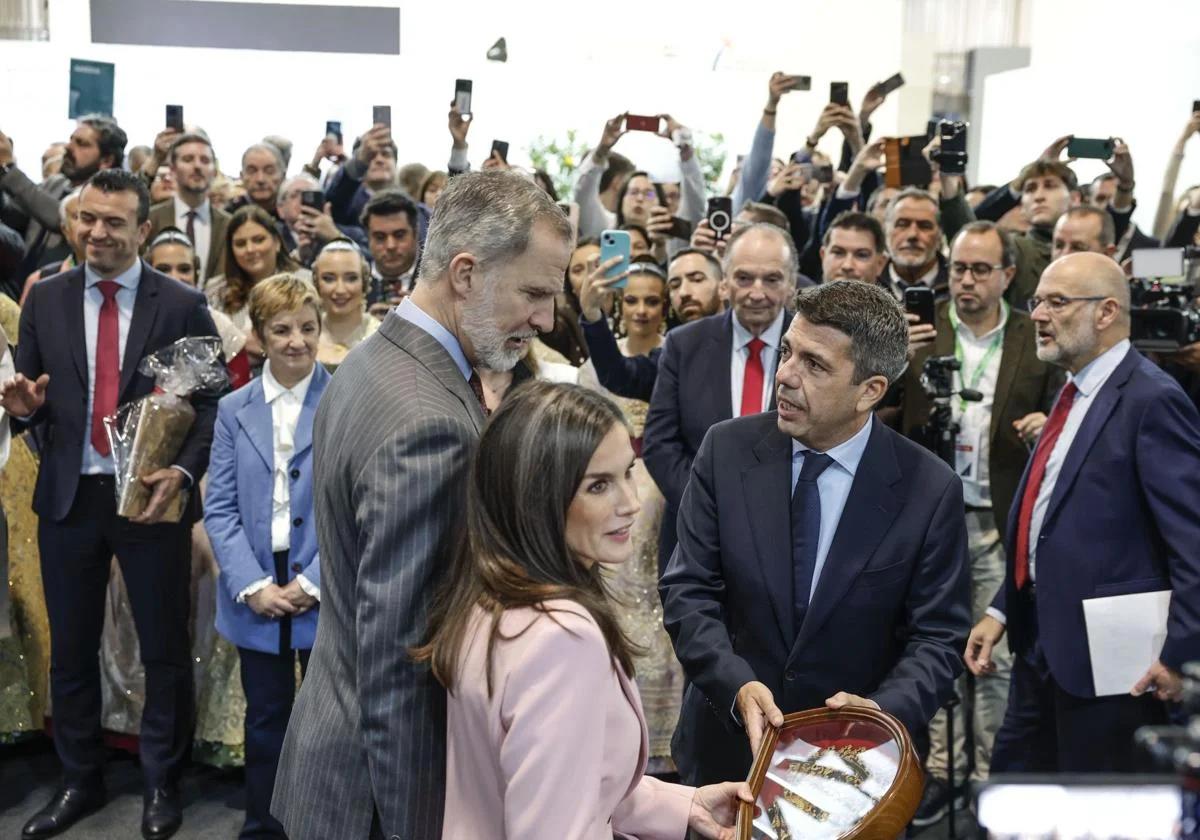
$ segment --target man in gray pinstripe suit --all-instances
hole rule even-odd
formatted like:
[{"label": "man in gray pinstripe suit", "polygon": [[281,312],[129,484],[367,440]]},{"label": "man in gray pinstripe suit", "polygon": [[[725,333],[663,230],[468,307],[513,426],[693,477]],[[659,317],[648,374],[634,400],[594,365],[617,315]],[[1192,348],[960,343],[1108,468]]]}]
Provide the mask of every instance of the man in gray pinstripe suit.
[{"label": "man in gray pinstripe suit", "polygon": [[427,237],[420,281],[412,295],[388,315],[381,328],[350,354],[328,387],[317,411],[314,432],[315,510],[321,560],[322,590],[321,617],[308,672],[297,698],[280,761],[272,808],[293,840],[437,840],[441,831],[445,770],[445,697],[426,665],[414,665],[406,650],[425,641],[427,609],[446,563],[455,525],[461,526],[466,473],[485,417],[475,368],[512,369],[536,334],[554,328],[554,294],[560,292],[572,245],[569,220],[542,190],[518,174],[493,171],[456,176],[442,194]]}]

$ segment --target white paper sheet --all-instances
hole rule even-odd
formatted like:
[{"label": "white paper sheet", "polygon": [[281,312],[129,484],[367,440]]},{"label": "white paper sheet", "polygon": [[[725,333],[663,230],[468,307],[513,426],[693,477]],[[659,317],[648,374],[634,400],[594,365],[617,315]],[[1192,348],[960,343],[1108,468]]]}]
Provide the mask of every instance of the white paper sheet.
[{"label": "white paper sheet", "polygon": [[1127,694],[1159,655],[1166,637],[1166,625],[1171,592],[1166,590],[1083,600],[1083,604],[1096,696]]}]

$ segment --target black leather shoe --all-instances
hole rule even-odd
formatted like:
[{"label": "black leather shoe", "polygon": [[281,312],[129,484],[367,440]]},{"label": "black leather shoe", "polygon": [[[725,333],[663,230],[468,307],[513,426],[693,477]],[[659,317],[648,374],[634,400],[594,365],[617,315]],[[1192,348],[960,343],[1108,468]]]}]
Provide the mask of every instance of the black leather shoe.
[{"label": "black leather shoe", "polygon": [[102,808],[105,803],[105,795],[102,788],[80,788],[64,787],[59,789],[49,803],[32,817],[25,825],[22,832],[22,840],[35,840],[35,838],[49,838],[64,832],[78,821]]},{"label": "black leather shoe", "polygon": [[156,788],[145,794],[142,824],[142,836],[148,840],[160,840],[171,837],[180,828],[182,821],[182,807],[178,791],[173,788]]}]

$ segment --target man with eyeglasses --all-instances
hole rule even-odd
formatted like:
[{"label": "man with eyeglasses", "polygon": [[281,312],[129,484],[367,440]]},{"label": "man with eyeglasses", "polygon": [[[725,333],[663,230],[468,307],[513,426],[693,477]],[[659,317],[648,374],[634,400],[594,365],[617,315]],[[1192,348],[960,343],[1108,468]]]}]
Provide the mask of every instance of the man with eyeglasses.
[{"label": "man with eyeglasses", "polygon": [[[972,630],[964,659],[978,677],[993,671],[995,646],[1007,633],[1013,659],[1009,705],[993,748],[992,772],[1131,772],[1139,767],[1133,734],[1141,726],[1166,722],[1167,702],[1181,699],[1183,663],[1200,659],[1200,450],[1200,415],[1177,383],[1130,346],[1130,288],[1118,264],[1103,254],[1087,253],[1063,256],[1045,271],[1030,302],[1038,357],[1070,373],[1042,431],[1016,495],[1007,530],[1008,570],[987,615]],[[1107,632],[1159,651],[1122,674],[1098,680],[1094,665],[1111,661],[1113,651],[1089,647],[1089,631],[1098,632],[1103,625]],[[1167,610],[1161,638],[1136,633],[1121,619],[1085,618],[1085,611],[1127,604],[1135,593]],[[1143,603],[1131,607],[1142,614],[1152,608]]]},{"label": "man with eyeglasses", "polygon": [[[907,436],[935,450],[936,445],[925,429],[933,407],[921,385],[922,368],[930,356],[955,356],[961,365],[954,386],[979,391],[981,401],[951,400],[952,418],[958,426],[954,467],[963,485],[970,565],[972,622],[981,620],[1004,576],[1005,556],[999,527],[1006,521],[1031,445],[1036,439],[1063,378],[1056,369],[1036,358],[1033,325],[1026,313],[1011,308],[1003,297],[1015,273],[1015,255],[1010,236],[991,222],[973,222],[955,236],[948,266],[949,298],[935,306],[935,338],[914,353],[903,379],[901,430]],[[940,712],[931,725],[926,791],[913,823],[919,827],[936,823],[945,816],[950,796],[962,797],[969,767],[961,705],[955,717],[954,769],[956,791],[949,788],[946,712]],[[994,654],[997,668],[975,681],[973,702],[974,756],[973,782],[986,779],[993,741],[1007,706],[1010,656],[1003,645]]]},{"label": "man with eyeglasses", "polygon": [[722,295],[730,302],[731,310],[694,321],[669,332],[663,347],[644,432],[644,462],[668,503],[660,536],[660,570],[664,567],[675,547],[676,518],[694,458],[710,426],[722,421],[774,408],[774,378],[781,339],[792,318],[786,307],[795,293],[798,271],[798,254],[789,232],[770,224],[757,223],[738,229],[728,241],[723,264]]}]

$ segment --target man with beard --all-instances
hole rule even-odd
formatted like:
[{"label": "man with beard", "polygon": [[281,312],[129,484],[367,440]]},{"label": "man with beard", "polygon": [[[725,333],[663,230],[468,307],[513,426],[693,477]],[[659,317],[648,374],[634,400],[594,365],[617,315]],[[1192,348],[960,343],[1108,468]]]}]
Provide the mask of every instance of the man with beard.
[{"label": "man with beard", "polygon": [[360,219],[366,238],[372,262],[371,275],[366,294],[366,301],[372,314],[381,317],[413,290],[420,247],[418,236],[419,207],[400,190],[394,188],[381,191],[371,196],[362,211]]},{"label": "man with beard", "polygon": [[554,301],[568,267],[573,233],[567,218],[539,186],[515,173],[490,171],[456,176],[441,195],[426,245],[422,282],[341,365],[317,412],[314,430],[315,511],[322,568],[321,624],[308,673],[299,691],[279,765],[272,810],[293,840],[359,840],[369,837],[440,838],[445,780],[445,695],[428,668],[413,662],[408,650],[425,642],[429,594],[436,588],[463,517],[464,490],[473,450],[486,419],[478,368],[508,371],[523,357],[535,335],[554,326]]},{"label": "man with beard", "polygon": [[710,427],[724,420],[765,412],[774,407],[774,389],[770,386],[777,366],[781,338],[792,318],[786,306],[794,297],[798,273],[798,254],[789,232],[773,225],[758,223],[737,230],[729,240],[723,262],[722,294],[730,301],[730,311],[702,318],[671,331],[665,340],[645,425],[644,464],[667,500],[658,549],[661,571],[675,547],[676,518],[696,452]]},{"label": "man with beard", "polygon": [[[600,384],[616,395],[648,402],[653,392],[662,346],[656,347],[645,355],[627,357],[622,354],[602,309],[603,297],[613,294],[614,284],[621,282],[622,277],[610,278],[598,277],[606,268],[599,265],[597,272],[586,278],[580,288],[580,324]],[[689,248],[678,252],[670,262],[667,287],[671,310],[679,321],[685,324],[718,313],[722,305],[720,286],[722,271],[718,259],[707,251]]]},{"label": "man with beard", "polygon": [[38,185],[15,165],[13,140],[0,132],[0,219],[23,234],[26,250],[19,276],[24,277],[46,263],[64,259],[71,253],[70,245],[65,244],[60,234],[59,202],[66,195],[85,183],[99,170],[122,167],[127,136],[112,118],[95,116],[81,118],[67,145],[60,172]]},{"label": "man with beard", "polygon": [[937,199],[925,190],[907,187],[888,206],[885,225],[890,257],[885,277],[880,280],[899,302],[904,301],[904,290],[913,285],[923,285],[933,289],[938,299],[945,299],[948,295],[948,265],[942,254],[942,231],[939,221],[939,208]]},{"label": "man with beard", "polygon": [[[1008,566],[988,613],[972,630],[965,653],[966,664],[976,676],[994,671],[994,647],[1006,634],[1014,658],[1006,715],[995,740],[990,771],[1012,773],[1131,773],[1142,768],[1134,735],[1139,727],[1167,722],[1169,702],[1180,701],[1183,691],[1182,666],[1200,658],[1200,568],[1196,553],[1200,530],[1200,415],[1178,384],[1130,345],[1130,286],[1119,266],[1106,254],[1080,253],[1060,257],[1043,274],[1030,303],[1038,358],[1070,373],[1046,422],[1017,490],[1007,528]],[[1098,681],[1093,669],[1109,652],[1092,648],[1084,604],[1101,597],[1115,606],[1116,597],[1147,593],[1170,601],[1157,640],[1128,639],[1146,654],[1128,680]],[[1107,621],[1106,632],[1125,636],[1124,626]]]},{"label": "man with beard", "polygon": [[[353,149],[352,157],[332,175],[328,183],[327,195],[334,221],[341,227],[365,225],[361,219],[366,206],[373,196],[386,190],[397,189],[397,148],[388,125],[376,125],[366,132]],[[428,220],[424,218],[419,232],[414,221],[413,229],[416,234],[423,234]],[[420,197],[405,193],[415,203]]]},{"label": "man with beard", "polygon": [[[250,146],[243,152],[241,167],[241,181],[247,193],[243,199],[233,202],[226,209],[231,213],[248,203],[254,203],[278,219],[276,204],[279,194],[279,190],[286,173],[286,168],[281,154],[277,148],[267,143],[259,143]],[[281,233],[286,232],[285,241],[290,249],[295,245],[286,226],[281,226]]]},{"label": "man with beard", "polygon": [[148,241],[165,227],[177,227],[186,233],[201,264],[199,278],[204,280],[223,273],[226,228],[230,217],[226,212],[211,205],[208,194],[216,173],[215,158],[211,144],[205,136],[197,133],[180,135],[172,145],[169,154],[171,171],[176,187],[174,198],[152,205],[150,213],[152,228]]}]

